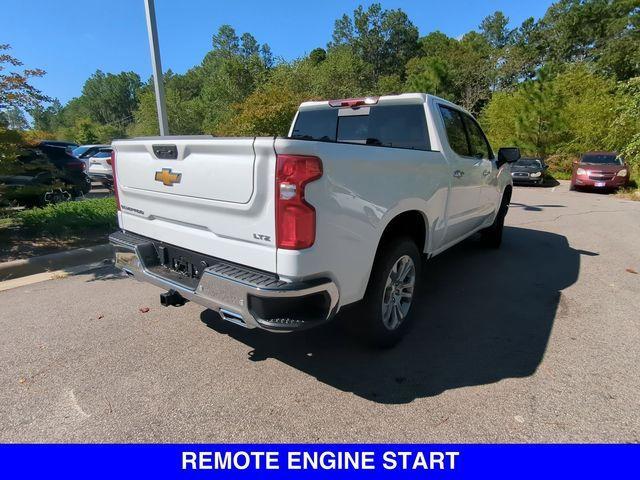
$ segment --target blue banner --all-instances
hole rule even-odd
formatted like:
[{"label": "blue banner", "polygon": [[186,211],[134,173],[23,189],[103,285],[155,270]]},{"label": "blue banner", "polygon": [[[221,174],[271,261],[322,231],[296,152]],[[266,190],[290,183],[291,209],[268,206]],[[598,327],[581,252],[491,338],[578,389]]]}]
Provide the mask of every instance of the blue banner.
[{"label": "blue banner", "polygon": [[52,444],[48,445],[0,445],[0,478],[54,478],[77,479],[169,478],[270,479],[394,479],[457,478],[464,479],[489,478],[493,479],[608,478],[639,478],[637,463],[640,456],[640,445],[434,445],[398,444],[377,445],[301,444],[267,445],[243,444],[223,445],[217,444],[123,445]]}]

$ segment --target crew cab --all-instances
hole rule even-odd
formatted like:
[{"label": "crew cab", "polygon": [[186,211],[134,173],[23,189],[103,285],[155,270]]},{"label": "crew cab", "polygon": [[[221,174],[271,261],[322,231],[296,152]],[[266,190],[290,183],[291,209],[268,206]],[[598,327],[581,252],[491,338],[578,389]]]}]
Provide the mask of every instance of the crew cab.
[{"label": "crew cab", "polygon": [[443,99],[420,93],[302,103],[296,114],[287,137],[217,138],[210,136],[167,136],[114,141],[112,158],[120,230],[109,237],[116,250],[116,265],[130,275],[168,290],[160,296],[163,305],[182,305],[187,299],[217,311],[223,319],[248,328],[288,332],[318,325],[333,318],[340,309],[352,304],[361,311],[351,316],[366,339],[386,347],[398,341],[409,327],[411,308],[420,280],[422,258],[431,258],[478,231],[488,246],[499,247],[513,185],[508,164],[519,160],[518,148],[502,148],[496,156],[476,120],[465,110]]}]

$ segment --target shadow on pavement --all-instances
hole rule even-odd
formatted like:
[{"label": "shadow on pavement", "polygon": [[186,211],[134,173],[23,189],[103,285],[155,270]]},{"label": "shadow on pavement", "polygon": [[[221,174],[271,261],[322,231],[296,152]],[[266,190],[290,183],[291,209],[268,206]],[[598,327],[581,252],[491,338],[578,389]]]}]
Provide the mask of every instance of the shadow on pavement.
[{"label": "shadow on pavement", "polygon": [[572,285],[578,278],[581,254],[598,255],[572,249],[564,236],[530,229],[506,227],[502,250],[487,250],[476,241],[467,241],[428,262],[425,267],[423,285],[415,305],[416,312],[414,327],[406,338],[395,349],[384,351],[370,350],[342,331],[339,324],[352,314],[346,310],[330,325],[310,331],[284,335],[244,329],[222,321],[214,311],[204,310],[200,319],[215,331],[228,335],[250,347],[247,361],[260,361],[273,358],[306,373],[331,386],[373,401],[387,404],[406,403],[418,398],[437,395],[446,390],[495,382],[506,378],[531,376],[542,361],[555,317],[566,314],[560,291]]},{"label": "shadow on pavement", "polygon": [[514,183],[514,186],[520,187],[531,188],[550,188],[559,186],[560,182],[556,179],[552,177],[546,176],[542,184],[532,184],[525,182],[518,183]]}]

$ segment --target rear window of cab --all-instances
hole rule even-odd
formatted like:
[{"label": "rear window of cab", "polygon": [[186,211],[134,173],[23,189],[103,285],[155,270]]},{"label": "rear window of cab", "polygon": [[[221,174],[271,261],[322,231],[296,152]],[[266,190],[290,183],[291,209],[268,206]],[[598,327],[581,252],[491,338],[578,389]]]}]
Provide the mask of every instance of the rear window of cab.
[{"label": "rear window of cab", "polygon": [[367,106],[355,108],[324,108],[312,110],[301,110],[298,115],[290,138],[297,139],[358,144],[374,146],[420,150],[430,150],[430,144],[423,104],[411,104],[409,105],[385,105]]}]

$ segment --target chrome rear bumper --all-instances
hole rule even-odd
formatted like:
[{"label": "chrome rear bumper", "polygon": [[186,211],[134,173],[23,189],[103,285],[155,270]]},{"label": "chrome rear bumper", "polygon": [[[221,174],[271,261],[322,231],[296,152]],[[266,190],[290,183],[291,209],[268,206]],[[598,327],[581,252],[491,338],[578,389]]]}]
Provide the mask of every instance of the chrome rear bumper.
[{"label": "chrome rear bumper", "polygon": [[116,232],[110,236],[110,242],[115,248],[115,266],[140,281],[147,282],[167,290],[175,290],[184,298],[216,311],[226,320],[250,328],[259,328],[271,331],[286,332],[312,327],[330,320],[337,313],[339,293],[335,283],[326,279],[289,283],[279,280],[277,276],[220,260],[214,259],[213,264],[202,271],[200,277],[192,287],[181,282],[179,275],[160,265],[157,242],[128,232]]}]

